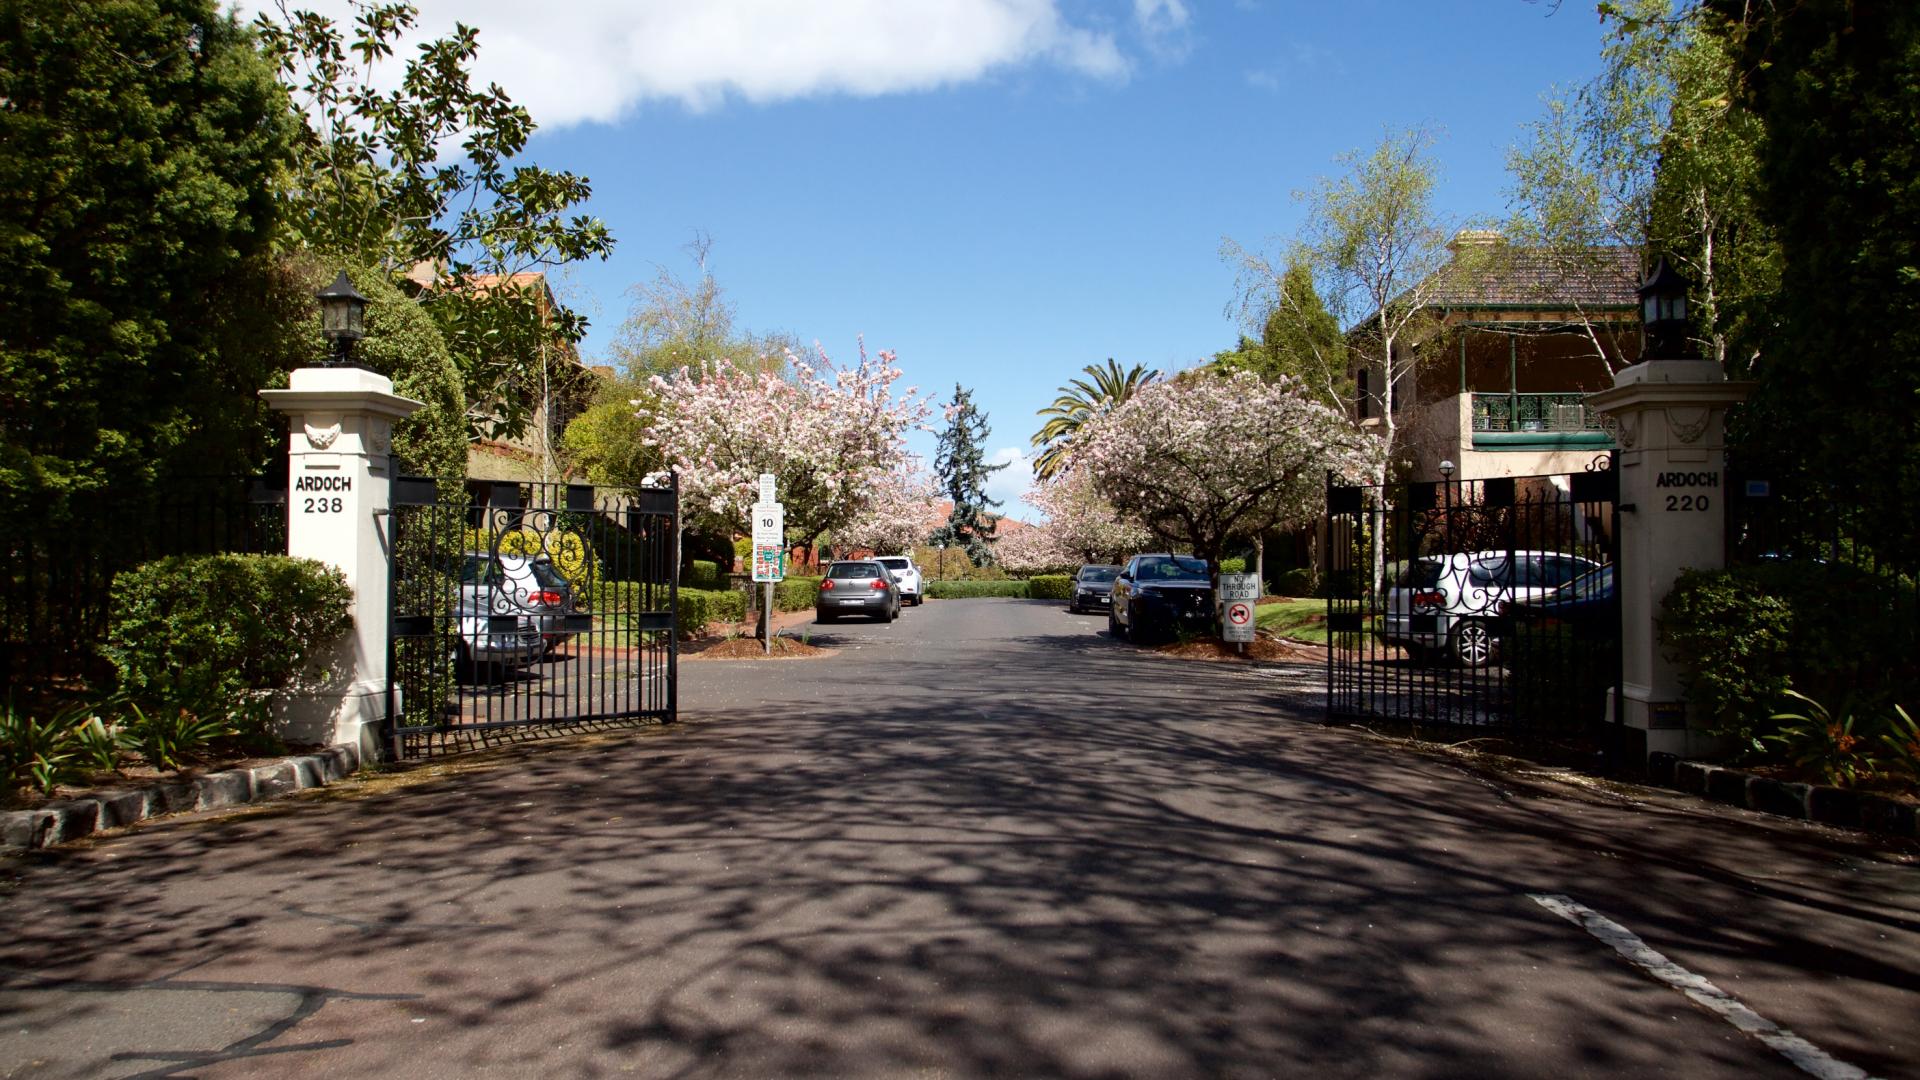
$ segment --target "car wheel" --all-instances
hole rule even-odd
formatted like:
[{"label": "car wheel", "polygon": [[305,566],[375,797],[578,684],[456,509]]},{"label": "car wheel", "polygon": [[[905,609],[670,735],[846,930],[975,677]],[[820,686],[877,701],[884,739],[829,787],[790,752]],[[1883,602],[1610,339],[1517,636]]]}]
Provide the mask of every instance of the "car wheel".
[{"label": "car wheel", "polygon": [[1450,649],[1453,659],[1464,667],[1473,668],[1484,667],[1496,658],[1498,641],[1489,625],[1483,621],[1474,619],[1461,621],[1454,629],[1450,642]]}]

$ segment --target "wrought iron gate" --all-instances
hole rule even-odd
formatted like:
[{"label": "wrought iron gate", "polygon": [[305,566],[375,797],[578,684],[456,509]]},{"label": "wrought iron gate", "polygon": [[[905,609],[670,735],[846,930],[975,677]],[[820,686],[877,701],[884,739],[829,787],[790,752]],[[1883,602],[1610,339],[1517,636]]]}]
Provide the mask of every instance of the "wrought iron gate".
[{"label": "wrought iron gate", "polygon": [[1613,578],[1617,553],[1615,456],[1609,452],[1581,473],[1427,483],[1329,487],[1325,547],[1328,649],[1327,707],[1330,718],[1375,718],[1529,737],[1594,739],[1602,750],[1613,743],[1620,676],[1620,618]]},{"label": "wrought iron gate", "polygon": [[583,730],[648,719],[671,723],[677,708],[678,485],[628,492],[565,484],[470,482],[461,492],[444,492],[431,479],[401,478],[395,482],[389,539],[392,575],[388,710],[392,754],[397,758],[484,745],[540,729]]}]

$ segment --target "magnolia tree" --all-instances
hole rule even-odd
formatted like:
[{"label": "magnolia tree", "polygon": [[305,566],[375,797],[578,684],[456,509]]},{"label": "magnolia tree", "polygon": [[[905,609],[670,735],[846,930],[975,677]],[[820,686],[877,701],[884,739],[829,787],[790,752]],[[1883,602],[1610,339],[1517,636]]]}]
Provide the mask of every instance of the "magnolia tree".
[{"label": "magnolia tree", "polygon": [[1269,384],[1248,371],[1224,378],[1190,377],[1148,386],[1096,424],[1075,454],[1074,468],[1088,471],[1094,488],[1119,512],[1157,536],[1188,545],[1215,566],[1230,539],[1309,522],[1322,511],[1327,473],[1358,483],[1376,469],[1377,442],[1360,434],[1342,414],[1312,399],[1298,382],[1286,376]]},{"label": "magnolia tree", "polygon": [[907,463],[877,479],[869,491],[862,510],[848,525],[834,531],[835,547],[849,549],[864,548],[882,554],[909,552],[928,538],[931,506],[939,491],[934,479],[919,468],[917,460],[910,459]]},{"label": "magnolia tree", "polygon": [[911,461],[905,448],[905,433],[925,421],[930,408],[911,386],[897,396],[893,388],[901,373],[888,350],[871,357],[862,344],[857,366],[838,370],[822,349],[812,364],[789,352],[785,374],[718,363],[651,379],[657,398],[643,418],[651,424],[645,439],[678,471],[688,512],[709,518],[717,528],[744,533],[750,506],[758,500],[758,477],[765,472],[774,475],[790,541],[807,545],[860,519],[893,474]]}]

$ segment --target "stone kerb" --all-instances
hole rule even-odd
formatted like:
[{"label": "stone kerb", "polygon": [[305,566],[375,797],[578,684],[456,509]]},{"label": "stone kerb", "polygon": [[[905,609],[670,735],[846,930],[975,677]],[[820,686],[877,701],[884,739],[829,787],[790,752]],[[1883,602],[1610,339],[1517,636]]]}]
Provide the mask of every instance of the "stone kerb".
[{"label": "stone kerb", "polygon": [[262,399],[289,418],[288,555],[319,560],[341,569],[354,593],[352,631],[337,644],[328,668],[345,673],[331,685],[287,701],[283,718],[289,740],[354,745],[364,758],[379,756],[379,732],[386,714],[389,594],[388,527],[392,425],[422,407],[421,403],[394,394],[389,378],[358,368],[307,368],[293,371],[288,389],[259,391]]}]

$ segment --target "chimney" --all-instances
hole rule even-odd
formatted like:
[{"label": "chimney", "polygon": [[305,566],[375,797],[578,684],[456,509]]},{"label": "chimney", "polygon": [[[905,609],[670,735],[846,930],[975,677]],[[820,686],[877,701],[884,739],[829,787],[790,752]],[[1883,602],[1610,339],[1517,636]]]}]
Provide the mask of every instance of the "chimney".
[{"label": "chimney", "polygon": [[1449,251],[1457,255],[1465,248],[1483,248],[1496,246],[1504,243],[1503,233],[1496,229],[1460,229],[1447,245]]}]

